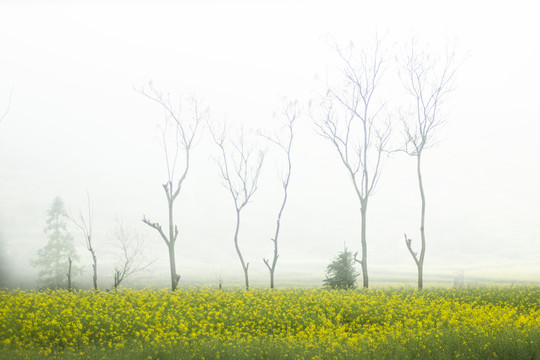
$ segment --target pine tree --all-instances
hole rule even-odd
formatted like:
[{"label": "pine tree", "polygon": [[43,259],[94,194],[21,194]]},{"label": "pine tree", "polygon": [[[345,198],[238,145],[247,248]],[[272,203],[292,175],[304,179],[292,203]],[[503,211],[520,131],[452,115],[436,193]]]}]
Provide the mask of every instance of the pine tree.
[{"label": "pine tree", "polygon": [[353,253],[351,252],[345,247],[343,251],[339,253],[327,267],[326,274],[326,278],[323,282],[324,286],[333,289],[350,289],[356,287],[356,278],[359,274],[355,270],[355,262]]},{"label": "pine tree", "polygon": [[70,261],[73,263],[71,269],[71,274],[74,274],[80,270],[74,265],[79,259],[74,247],[73,241],[73,237],[67,229],[67,222],[68,218],[65,209],[63,200],[57,196],[53,201],[47,212],[47,225],[44,231],[48,238],[48,242],[42,249],[38,250],[38,258],[32,261],[32,265],[39,268],[39,280],[41,287],[55,289],[68,287],[68,274],[70,271]]}]

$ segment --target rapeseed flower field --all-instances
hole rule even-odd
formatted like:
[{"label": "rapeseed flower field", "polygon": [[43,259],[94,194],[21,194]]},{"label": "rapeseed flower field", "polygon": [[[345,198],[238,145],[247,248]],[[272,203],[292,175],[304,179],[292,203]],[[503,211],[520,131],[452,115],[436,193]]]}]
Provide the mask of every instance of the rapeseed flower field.
[{"label": "rapeseed flower field", "polygon": [[173,292],[166,290],[123,290],[118,292],[68,291],[0,291],[0,354],[0,358],[17,359],[49,358],[112,359],[333,359],[540,359],[540,287],[501,288],[429,289],[420,292],[408,289],[360,290],[308,290],[302,289],[238,291],[234,290],[190,289]]}]

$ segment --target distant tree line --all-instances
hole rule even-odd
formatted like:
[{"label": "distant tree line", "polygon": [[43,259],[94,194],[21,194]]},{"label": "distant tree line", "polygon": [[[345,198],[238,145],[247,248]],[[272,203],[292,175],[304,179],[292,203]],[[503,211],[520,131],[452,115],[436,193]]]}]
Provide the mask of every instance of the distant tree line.
[{"label": "distant tree line", "polygon": [[[99,290],[97,275],[97,255],[92,243],[92,220],[90,201],[88,195],[89,213],[87,220],[80,214],[81,220],[75,219],[66,211],[64,201],[59,197],[54,198],[47,212],[47,224],[44,231],[48,239],[46,245],[37,251],[37,258],[32,261],[32,265],[39,269],[39,283],[41,288],[58,289],[62,288],[70,290],[77,285],[73,279],[82,273],[83,268],[79,265],[80,257],[77,253],[74,245],[73,236],[68,229],[68,223],[71,222],[81,229],[85,237],[86,247],[92,258],[92,277],[93,287],[95,291]],[[114,270],[113,283],[109,289],[115,289],[128,277],[148,267],[153,261],[143,254],[144,245],[139,236],[122,222],[117,220],[114,235],[116,246],[120,251]]]}]

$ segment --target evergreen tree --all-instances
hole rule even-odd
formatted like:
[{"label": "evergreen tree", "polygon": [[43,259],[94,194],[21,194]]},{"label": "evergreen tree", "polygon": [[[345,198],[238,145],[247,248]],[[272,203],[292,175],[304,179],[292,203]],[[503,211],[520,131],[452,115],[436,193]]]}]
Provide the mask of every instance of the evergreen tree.
[{"label": "evergreen tree", "polygon": [[[42,249],[38,250],[38,258],[32,261],[32,265],[39,268],[39,281],[42,287],[54,289],[68,287],[68,274],[70,267],[70,260],[75,264],[79,259],[73,244],[73,237],[67,229],[67,221],[68,219],[62,198],[56,197],[47,212],[47,225],[44,230],[48,238],[48,242]],[[72,264],[71,275],[79,271],[77,267]]]},{"label": "evergreen tree", "polygon": [[324,286],[333,289],[348,289],[356,287],[356,278],[359,274],[355,270],[355,262],[353,253],[351,252],[345,247],[343,251],[339,253],[327,267],[326,274],[326,278],[323,282]]}]

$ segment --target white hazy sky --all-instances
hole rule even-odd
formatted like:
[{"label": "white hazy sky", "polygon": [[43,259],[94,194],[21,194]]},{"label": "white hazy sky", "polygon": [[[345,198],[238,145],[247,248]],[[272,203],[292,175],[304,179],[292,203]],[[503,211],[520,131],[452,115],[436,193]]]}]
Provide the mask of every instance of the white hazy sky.
[{"label": "white hazy sky", "polygon": [[[163,241],[140,221],[143,214],[163,224],[166,220],[166,202],[161,185],[166,179],[165,163],[159,140],[159,125],[163,120],[163,110],[133,90],[153,81],[156,88],[178,96],[194,93],[210,107],[210,120],[226,120],[256,129],[272,129],[279,126],[273,112],[278,111],[283,95],[298,100],[305,107],[323,91],[323,83],[339,66],[328,41],[347,45],[351,40],[359,49],[372,43],[378,33],[386,52],[385,82],[379,93],[391,115],[404,105],[394,57],[400,46],[414,38],[436,56],[447,43],[457,43],[456,57],[465,60],[459,70],[455,88],[444,108],[448,122],[439,134],[441,145],[426,152],[423,167],[427,205],[426,230],[428,243],[425,273],[429,282],[463,271],[466,278],[537,281],[540,277],[540,146],[539,86],[540,82],[540,5],[535,1],[255,1],[123,1],[101,2],[65,1],[4,1],[0,3],[0,112],[6,108],[13,88],[10,112],[0,126],[0,236],[14,275],[29,267],[29,261],[46,242],[43,232],[46,210],[54,197],[59,195],[74,212],[84,206],[87,189],[94,203],[96,249],[102,260],[100,276],[104,284],[112,282],[110,241],[115,217],[132,224],[158,259],[152,270],[166,279],[168,262]],[[327,262],[346,245],[359,251],[360,213],[353,187],[333,148],[315,133],[310,117],[304,115],[298,122],[289,199],[284,215],[276,281],[322,280]],[[214,281],[220,273],[229,284],[240,283],[242,271],[233,246],[234,210],[228,191],[222,186],[214,156],[218,153],[206,130],[194,151],[192,166],[176,209],[181,236],[176,251],[182,282]],[[368,260],[372,281],[396,278],[413,285],[416,269],[403,241],[403,233],[418,239],[419,201],[414,160],[398,153],[387,160],[378,189],[371,201],[368,216]],[[278,153],[270,148],[258,191],[245,211],[240,240],[254,283],[266,284],[268,274],[261,258],[271,256],[273,227],[279,204]],[[82,236],[73,229],[89,279],[91,256],[84,250]],[[394,141],[400,141],[397,121]]]}]

